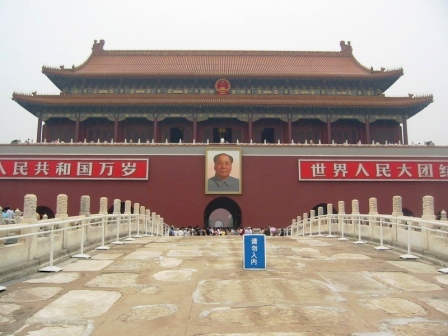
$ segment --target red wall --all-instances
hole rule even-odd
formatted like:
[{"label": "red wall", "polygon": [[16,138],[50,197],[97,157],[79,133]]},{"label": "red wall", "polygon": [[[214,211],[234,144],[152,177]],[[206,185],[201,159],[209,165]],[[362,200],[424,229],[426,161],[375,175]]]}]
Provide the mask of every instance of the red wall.
[{"label": "red wall", "polygon": [[[422,198],[426,195],[435,196],[435,212],[448,209],[448,184],[444,182],[307,182],[298,180],[298,156],[242,156],[242,183],[243,193],[239,195],[224,195],[234,200],[240,206],[242,213],[242,222],[243,226],[262,227],[270,226],[284,227],[290,225],[292,219],[302,215],[320,203],[331,203],[337,211],[337,201],[344,200],[346,213],[351,213],[351,200],[359,199],[361,213],[368,213],[368,198],[377,197],[379,213],[392,214],[392,197],[399,194],[403,199],[403,207],[413,212],[415,216],[422,216]],[[28,194],[36,194],[38,199],[38,206],[47,206],[56,213],[56,199],[58,194],[67,194],[69,199],[68,215],[78,215],[80,210],[80,199],[82,195],[89,195],[91,199],[91,213],[98,213],[100,197],[108,197],[109,208],[113,205],[113,200],[117,198],[123,201],[130,200],[133,204],[137,202],[161,215],[168,224],[178,226],[203,226],[204,209],[214,199],[223,195],[205,195],[205,160],[204,156],[160,156],[149,156],[149,179],[145,181],[101,181],[69,180],[65,181],[43,180],[0,180],[0,203],[2,207],[9,206],[23,210],[24,196]]]}]

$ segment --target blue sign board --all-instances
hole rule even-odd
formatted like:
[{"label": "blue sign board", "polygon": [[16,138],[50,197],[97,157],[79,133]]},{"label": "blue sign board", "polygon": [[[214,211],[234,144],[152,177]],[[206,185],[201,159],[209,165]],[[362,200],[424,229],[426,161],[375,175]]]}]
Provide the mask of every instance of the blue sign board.
[{"label": "blue sign board", "polygon": [[263,234],[243,234],[243,269],[248,270],[266,270],[266,236]]}]

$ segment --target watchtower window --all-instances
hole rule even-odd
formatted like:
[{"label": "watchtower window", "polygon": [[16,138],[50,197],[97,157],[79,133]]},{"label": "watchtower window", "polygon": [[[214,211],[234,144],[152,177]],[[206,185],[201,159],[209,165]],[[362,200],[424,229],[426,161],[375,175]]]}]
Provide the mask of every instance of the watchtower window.
[{"label": "watchtower window", "polygon": [[262,141],[268,143],[274,143],[275,141],[275,129],[273,128],[264,128],[262,131],[261,135],[262,137]]},{"label": "watchtower window", "polygon": [[221,127],[223,128],[213,128],[213,142],[216,143],[220,143],[222,138],[225,142],[232,143],[232,128],[225,128]]}]

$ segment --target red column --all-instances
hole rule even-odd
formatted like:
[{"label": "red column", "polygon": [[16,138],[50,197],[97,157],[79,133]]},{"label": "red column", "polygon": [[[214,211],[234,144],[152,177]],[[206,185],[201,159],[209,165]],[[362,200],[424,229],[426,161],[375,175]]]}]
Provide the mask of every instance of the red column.
[{"label": "red column", "polygon": [[329,116],[327,116],[327,144],[331,144],[332,140],[331,129],[331,117]]},{"label": "red column", "polygon": [[407,125],[407,120],[405,115],[403,115],[403,121],[402,119],[403,127],[403,133],[402,144],[403,144],[407,145],[408,143]]},{"label": "red column", "polygon": [[248,141],[249,143],[252,139],[253,141],[253,130],[252,125],[253,127],[252,122],[252,115],[249,115],[248,124],[248,137],[249,137]]},{"label": "red column", "polygon": [[80,120],[80,116],[78,115],[76,116],[75,129],[75,140],[74,138],[75,143],[78,143],[79,141],[79,132]]},{"label": "red column", "polygon": [[366,144],[370,144],[371,143],[370,134],[370,125],[369,116],[366,116],[365,124],[366,140]]},{"label": "red column", "polygon": [[291,115],[288,115],[288,143],[291,143],[292,141],[292,119]]},{"label": "red column", "polygon": [[115,143],[118,142],[119,138],[118,140],[118,115],[115,116],[114,125],[114,141]]},{"label": "red column", "polygon": [[193,116],[193,142],[196,142],[197,136],[197,116],[195,113]]},{"label": "red column", "polygon": [[154,135],[153,133],[154,141],[154,142],[158,143],[158,135],[157,137],[158,129],[158,125],[157,116],[155,116],[154,119],[154,125],[153,129]]},{"label": "red column", "polygon": [[36,141],[37,143],[41,143],[42,141],[42,113],[39,113],[38,121],[37,134]]}]

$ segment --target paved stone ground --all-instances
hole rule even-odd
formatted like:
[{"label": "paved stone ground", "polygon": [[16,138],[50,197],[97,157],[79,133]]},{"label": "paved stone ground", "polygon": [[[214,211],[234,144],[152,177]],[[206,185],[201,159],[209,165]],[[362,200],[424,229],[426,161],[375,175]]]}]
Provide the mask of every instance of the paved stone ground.
[{"label": "paved stone ground", "polygon": [[441,267],[418,260],[410,261],[400,259],[397,253],[390,251],[377,251],[371,246],[321,237],[267,237],[267,270],[250,271],[242,269],[242,237],[235,236],[217,237],[145,237],[120,245],[113,245],[109,251],[92,251],[90,259],[72,259],[62,265],[63,271],[56,273],[41,273],[6,284],[8,289],[0,293],[0,335],[59,336],[145,335],[252,336],[256,335],[275,336],[353,335],[360,336],[421,336],[448,335],[448,275],[436,271]]}]

